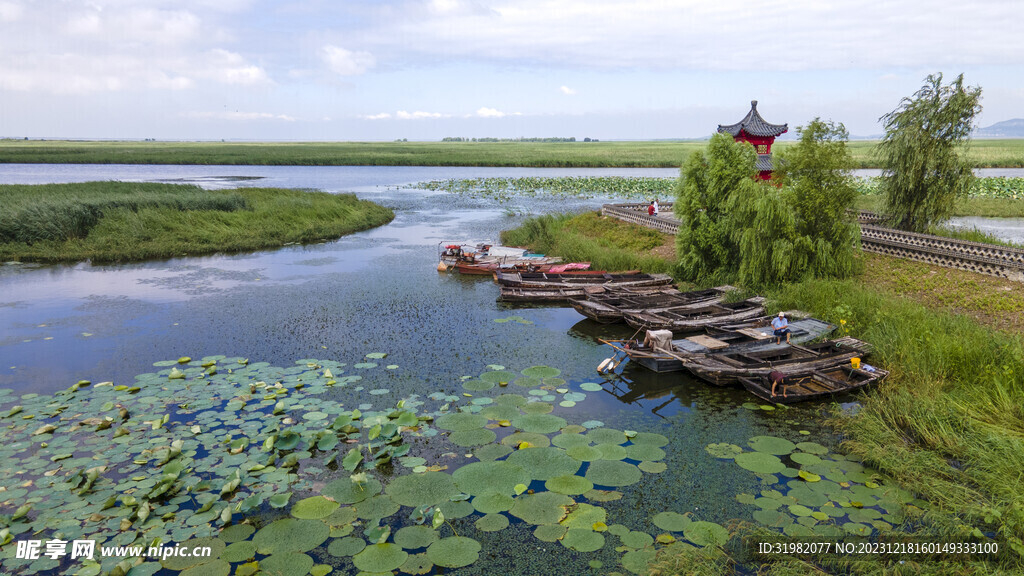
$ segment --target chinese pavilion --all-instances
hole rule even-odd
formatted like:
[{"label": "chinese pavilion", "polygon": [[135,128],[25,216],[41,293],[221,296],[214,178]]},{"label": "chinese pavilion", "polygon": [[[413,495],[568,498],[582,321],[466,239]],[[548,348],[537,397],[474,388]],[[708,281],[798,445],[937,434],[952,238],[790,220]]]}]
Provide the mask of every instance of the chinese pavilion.
[{"label": "chinese pavilion", "polygon": [[766,122],[757,111],[757,100],[752,100],[750,112],[739,122],[731,125],[718,125],[718,133],[728,133],[734,137],[735,141],[747,142],[753,145],[757,153],[757,160],[756,167],[762,180],[770,180],[773,166],[771,156],[771,146],[775,138],[788,131],[788,124],[777,125]]}]

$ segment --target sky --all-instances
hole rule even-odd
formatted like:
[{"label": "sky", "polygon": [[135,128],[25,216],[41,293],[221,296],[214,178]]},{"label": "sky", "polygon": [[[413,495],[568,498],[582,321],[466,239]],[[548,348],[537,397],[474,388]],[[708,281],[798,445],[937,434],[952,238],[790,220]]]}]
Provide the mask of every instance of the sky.
[{"label": "sky", "polygon": [[984,88],[979,126],[1024,116],[1024,33],[1020,33],[1024,0],[650,0],[170,0],[0,0],[0,137],[189,140],[338,141],[438,140],[444,137],[566,137],[629,140],[707,137],[721,124],[739,122],[755,99],[765,120],[795,128],[817,117],[843,123],[854,137],[882,134],[879,118],[921,87],[926,76],[940,71],[948,80],[963,72],[967,84]]}]

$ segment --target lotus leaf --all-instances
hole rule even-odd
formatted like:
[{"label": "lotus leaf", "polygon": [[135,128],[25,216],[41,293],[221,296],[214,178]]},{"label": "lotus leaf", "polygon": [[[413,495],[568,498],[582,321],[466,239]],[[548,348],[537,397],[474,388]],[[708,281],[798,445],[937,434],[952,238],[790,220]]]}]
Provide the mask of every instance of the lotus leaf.
[{"label": "lotus leaf", "polygon": [[[224,542],[215,538],[198,538],[181,542],[182,547],[186,546],[190,549],[198,547],[210,547],[211,554],[205,557],[193,556],[175,556],[167,558],[160,562],[163,567],[171,570],[180,571],[202,563],[210,562],[214,560],[219,559],[226,546]],[[315,545],[318,545],[324,541],[322,540]]]},{"label": "lotus leaf", "polygon": [[671,532],[681,532],[693,522],[688,516],[670,511],[657,514],[653,519],[653,523],[659,528]]},{"label": "lotus leaf", "polygon": [[404,574],[419,575],[424,575],[428,574],[433,570],[434,566],[433,562],[429,559],[425,553],[418,554],[410,554],[405,563],[398,570]]},{"label": "lotus leaf", "polygon": [[522,371],[522,374],[528,377],[547,378],[558,377],[562,372],[558,369],[546,366],[533,366]]},{"label": "lotus leaf", "polygon": [[626,458],[627,451],[624,447],[614,444],[599,444],[595,447],[601,454],[601,460],[622,460]]},{"label": "lotus leaf", "polygon": [[353,504],[364,500],[380,493],[382,486],[379,480],[373,477],[369,477],[366,481],[361,483],[353,482],[351,478],[347,477],[343,477],[328,484],[321,490],[321,494],[339,503],[346,504]]},{"label": "lotus leaf", "polygon": [[253,541],[261,554],[274,554],[284,552],[306,552],[318,547],[329,537],[330,529],[324,522],[314,520],[286,518],[275,521],[259,530],[254,536]]},{"label": "lotus leaf", "polygon": [[475,379],[464,382],[462,386],[465,390],[474,391],[485,391],[494,388],[495,384],[496,383],[485,380]]},{"label": "lotus leaf", "polygon": [[357,569],[367,572],[389,572],[398,568],[407,560],[409,554],[396,544],[390,543],[369,545],[351,559]]},{"label": "lotus leaf", "polygon": [[512,515],[530,524],[552,524],[560,522],[566,514],[566,508],[574,503],[570,497],[552,492],[542,492],[529,495],[523,495],[516,498],[513,506],[510,511]]},{"label": "lotus leaf", "polygon": [[550,491],[571,496],[577,495],[581,495],[593,489],[593,484],[584,478],[574,475],[564,475],[551,478],[545,482],[545,488]]},{"label": "lotus leaf", "polygon": [[818,456],[813,454],[802,452],[796,452],[791,454],[790,453],[790,458],[795,462],[802,465],[812,465],[821,464],[823,460]]},{"label": "lotus leaf", "polygon": [[705,449],[708,453],[717,458],[722,458],[729,459],[733,458],[738,454],[742,453],[742,448],[736,445],[727,443],[716,443],[714,444],[709,444]]},{"label": "lotus leaf", "polygon": [[803,452],[818,455],[824,455],[828,453],[828,449],[824,446],[820,444],[812,442],[801,442],[796,444],[796,448]]},{"label": "lotus leaf", "polygon": [[873,528],[864,524],[853,522],[846,522],[842,527],[848,534],[859,536],[867,536],[871,535]]},{"label": "lotus leaf", "polygon": [[[587,432],[586,436],[593,444],[622,444],[629,440],[625,435],[623,431],[610,428],[598,428]],[[586,426],[586,422],[582,425]]]},{"label": "lotus leaf", "polygon": [[227,546],[221,555],[221,559],[233,563],[244,562],[254,558],[257,550],[255,544],[251,541],[240,541]]},{"label": "lotus leaf", "polygon": [[231,566],[227,561],[221,560],[213,560],[188,568],[180,573],[181,576],[228,576],[231,571]]},{"label": "lotus leaf", "polygon": [[474,450],[474,454],[480,461],[491,461],[496,460],[505,456],[512,452],[512,447],[502,444],[490,444]]},{"label": "lotus leaf", "polygon": [[580,503],[571,509],[565,518],[559,522],[570,529],[580,529],[593,530],[593,525],[598,524],[604,526],[607,519],[607,513],[605,509],[600,507],[584,503]]},{"label": "lotus leaf", "polygon": [[514,381],[519,375],[513,372],[505,370],[493,371],[485,372],[478,377],[482,380],[497,384],[501,382],[506,382],[506,383]]},{"label": "lotus leaf", "polygon": [[600,460],[589,464],[585,477],[594,484],[600,486],[605,486],[618,487],[631,485],[637,482],[642,478],[642,474],[638,468],[631,464],[621,461]]},{"label": "lotus leaf", "polygon": [[435,425],[438,429],[453,431],[460,431],[478,429],[483,428],[488,422],[488,418],[479,414],[461,412],[442,416],[435,421]]},{"label": "lotus leaf", "polygon": [[494,431],[487,429],[475,429],[471,430],[462,430],[449,433],[449,440],[457,446],[466,447],[484,446],[492,443],[496,440],[497,436]]},{"label": "lotus leaf", "polygon": [[821,480],[821,477],[805,470],[800,470],[797,475],[804,480],[811,483],[818,482]]},{"label": "lotus leaf", "polygon": [[560,524],[545,524],[537,527],[534,531],[534,536],[539,540],[546,542],[555,542],[564,536],[568,529],[568,528]]},{"label": "lotus leaf", "polygon": [[369,520],[386,518],[396,513],[400,509],[400,505],[387,495],[377,495],[357,503],[354,506],[357,516],[362,519],[369,519]]},{"label": "lotus leaf", "polygon": [[340,507],[339,503],[328,499],[323,496],[316,496],[304,499],[294,504],[291,510],[291,515],[297,518],[304,519],[320,519],[325,518]]},{"label": "lotus leaf", "polygon": [[438,508],[443,514],[444,518],[449,519],[456,519],[468,516],[474,513],[474,506],[468,501],[459,501],[455,502],[445,502],[438,506]]},{"label": "lotus leaf", "polygon": [[540,401],[529,402],[521,407],[522,412],[529,414],[537,414],[539,415],[548,414],[553,411],[554,407],[551,403]]},{"label": "lotus leaf", "polygon": [[793,520],[791,516],[777,510],[758,510],[753,513],[753,518],[762,524],[769,527],[783,527],[793,523]]},{"label": "lotus leaf", "polygon": [[503,493],[489,493],[473,498],[473,505],[475,509],[484,514],[491,514],[508,511],[512,506],[514,502],[513,498],[507,494]]},{"label": "lotus leaf", "polygon": [[502,530],[509,526],[509,520],[504,514],[492,513],[484,516],[477,520],[475,523],[476,528],[484,532],[494,532]]},{"label": "lotus leaf", "polygon": [[526,388],[531,388],[537,386],[543,385],[543,379],[534,377],[519,377],[514,380],[514,383],[518,386]]},{"label": "lotus leaf", "polygon": [[604,454],[599,448],[586,445],[584,445],[570,447],[565,452],[571,457],[582,462],[590,462],[602,459]]},{"label": "lotus leaf", "polygon": [[369,359],[382,359],[386,357],[388,353],[378,352],[374,352],[366,355],[365,357]]},{"label": "lotus leaf", "polygon": [[[529,484],[530,476],[526,467],[513,461],[511,455],[507,461],[477,462],[466,465],[456,470],[452,475],[455,485],[460,491],[477,496],[491,493],[512,494],[515,485],[521,483]],[[524,453],[539,449],[531,449],[526,451],[520,451],[515,454]]]},{"label": "lotus leaf", "polygon": [[430,545],[438,539],[438,532],[429,526],[418,525],[403,527],[395,533],[394,542],[404,549],[410,550],[424,548]]},{"label": "lotus leaf", "polygon": [[756,451],[768,454],[779,455],[785,455],[790,453],[796,449],[796,445],[791,441],[781,438],[770,436],[754,436],[749,442],[750,447]]},{"label": "lotus leaf", "polygon": [[631,531],[619,537],[623,545],[630,548],[639,549],[652,545],[654,542],[654,538],[645,532],[637,531]]},{"label": "lotus leaf", "polygon": [[639,461],[657,461],[665,458],[666,454],[663,449],[647,444],[632,444],[625,447],[626,454],[626,458]]},{"label": "lotus leaf", "polygon": [[315,563],[309,555],[293,552],[286,552],[272,555],[258,562],[261,574],[268,576],[306,576]]},{"label": "lotus leaf", "polygon": [[602,385],[597,383],[591,382],[580,383],[580,389],[590,392],[600,391],[603,389]]},{"label": "lotus leaf", "polygon": [[550,440],[547,435],[531,432],[516,432],[502,439],[501,444],[512,447],[518,447],[524,442],[533,448],[546,448],[550,446]]},{"label": "lotus leaf", "polygon": [[222,529],[218,537],[225,542],[230,543],[239,542],[245,540],[255,532],[255,528],[249,524],[236,524]]},{"label": "lotus leaf", "polygon": [[434,543],[428,548],[426,553],[428,557],[435,565],[450,568],[458,568],[472,564],[477,561],[481,547],[480,543],[474,539],[456,536],[442,539]]},{"label": "lotus leaf", "polygon": [[592,552],[598,550],[603,547],[605,543],[605,539],[603,535],[588,529],[569,529],[561,540],[562,545],[573,550],[580,552]]},{"label": "lotus leaf", "polygon": [[585,435],[576,433],[564,433],[564,432],[552,438],[551,442],[553,445],[567,450],[577,446],[588,446],[592,440]]},{"label": "lotus leaf", "polygon": [[333,571],[333,567],[329,565],[323,564],[319,564],[310,569],[310,576],[326,576]]},{"label": "lotus leaf", "polygon": [[352,556],[360,552],[366,547],[366,542],[361,538],[353,537],[344,538],[333,540],[328,547],[327,551],[329,555],[340,557]]},{"label": "lotus leaf", "polygon": [[632,550],[623,555],[621,562],[623,567],[628,571],[634,574],[647,574],[649,570],[649,564],[655,559],[656,551],[652,549],[645,549],[643,550]]},{"label": "lotus leaf", "polygon": [[513,426],[525,432],[548,434],[559,430],[567,424],[564,418],[547,414],[527,414],[513,418],[511,422]]},{"label": "lotus leaf", "polygon": [[786,468],[785,464],[776,456],[761,452],[748,452],[735,455],[735,462],[743,468],[760,475],[772,474],[780,472]]},{"label": "lotus leaf", "polygon": [[545,448],[532,448],[525,450],[519,450],[509,455],[507,459],[508,463],[518,466],[529,473],[533,479],[544,481],[557,476],[572,475],[578,471],[581,465],[580,461],[574,459],[559,448],[549,447]]},{"label": "lotus leaf", "polygon": [[667,468],[667,464],[660,462],[651,462],[643,461],[637,465],[640,470],[647,473],[656,474],[664,472]]}]

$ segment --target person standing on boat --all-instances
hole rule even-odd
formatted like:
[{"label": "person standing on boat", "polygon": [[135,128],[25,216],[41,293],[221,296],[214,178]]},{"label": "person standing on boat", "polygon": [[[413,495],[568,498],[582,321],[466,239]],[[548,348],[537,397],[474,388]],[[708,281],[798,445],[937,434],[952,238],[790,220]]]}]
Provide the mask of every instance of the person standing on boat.
[{"label": "person standing on boat", "polygon": [[773,319],[771,323],[774,330],[773,334],[777,337],[777,344],[781,343],[782,336],[785,335],[787,343],[790,343],[790,332],[788,320],[785,317],[784,312],[780,312],[777,318]]}]

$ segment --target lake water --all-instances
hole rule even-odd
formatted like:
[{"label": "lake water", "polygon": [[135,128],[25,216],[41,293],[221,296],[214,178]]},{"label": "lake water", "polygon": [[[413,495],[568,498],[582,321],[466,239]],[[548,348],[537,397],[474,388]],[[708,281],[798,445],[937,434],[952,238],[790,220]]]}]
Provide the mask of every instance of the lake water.
[{"label": "lake water", "polygon": [[[388,365],[357,370],[365,390],[383,390],[382,396],[354,395],[350,387],[325,396],[350,408],[366,401],[392,407],[399,398],[443,392],[463,401],[462,377],[478,376],[493,364],[516,372],[540,364],[560,369],[565,389],[587,397],[574,405],[555,402],[553,414],[575,424],[600,420],[607,427],[666,435],[665,473],[646,474],[617,501],[603,504],[612,522],[654,535],[661,532],[650,523],[655,514],[669,510],[720,524],[735,518],[749,519],[753,508],[736,501],[737,493],[755,494],[775,484],[784,492],[786,477],[763,479],[705,451],[706,445],[725,442],[745,447],[749,438],[762,435],[813,441],[835,450],[837,440],[820,424],[826,404],[811,404],[784,410],[759,410],[744,391],[713,388],[677,373],[657,375],[626,362],[613,377],[599,376],[594,368],[611,353],[597,339],[632,335],[629,327],[596,325],[566,307],[511,307],[494,302],[499,290],[489,279],[437,273],[438,244],[450,241],[492,241],[522,219],[485,200],[401,188],[423,180],[495,176],[580,175],[675,176],[676,170],[472,168],[0,165],[0,183],[30,183],[117,180],[192,182],[208,187],[265,186],[350,192],[393,208],[397,218],[388,225],[325,243],[234,255],[219,255],[106,266],[84,264],[49,266],[10,264],[0,266],[0,388],[14,389],[15,395],[52,394],[82,380],[130,385],[158,361],[221,355],[287,367],[305,359],[326,359],[354,365],[371,352],[385,352]],[[532,538],[531,527],[517,521],[497,540],[473,529],[474,516],[457,524],[459,531],[486,542],[478,563],[446,574],[501,573],[543,575],[587,572],[590,560],[599,559],[612,571],[621,558],[614,539],[596,553],[578,553]],[[610,199],[530,199],[526,211],[537,213],[593,208]],[[7,411],[18,400],[0,396],[0,410]],[[586,381],[602,385],[599,391],[583,392]],[[348,560],[335,560],[346,574]],[[514,315],[525,321],[500,322]]]}]

